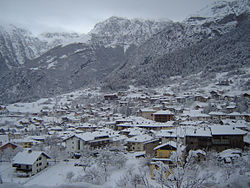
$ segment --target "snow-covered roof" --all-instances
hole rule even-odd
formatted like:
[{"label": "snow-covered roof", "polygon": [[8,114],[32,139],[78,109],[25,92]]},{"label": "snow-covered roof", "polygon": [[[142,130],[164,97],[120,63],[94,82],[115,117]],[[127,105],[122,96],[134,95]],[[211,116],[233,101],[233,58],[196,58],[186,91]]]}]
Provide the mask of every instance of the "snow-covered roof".
[{"label": "snow-covered roof", "polygon": [[174,129],[162,130],[161,130],[155,133],[156,137],[160,137],[158,138],[165,137],[170,137],[174,138],[178,136],[177,135],[182,138],[184,138],[184,134],[185,130],[181,127],[178,127]]},{"label": "snow-covered roof", "polygon": [[236,105],[230,105],[225,108],[230,109],[236,108]]},{"label": "snow-covered roof", "polygon": [[245,135],[246,133],[246,132],[231,126],[211,126],[211,131],[212,135]]},{"label": "snow-covered roof", "polygon": [[84,123],[85,124],[81,124],[77,126],[75,127],[77,128],[97,128],[97,126],[92,124]]},{"label": "snow-covered roof", "polygon": [[128,137],[124,135],[117,135],[113,137],[112,136],[112,140],[115,142],[118,141],[122,141],[127,139]]},{"label": "snow-covered roof", "polygon": [[209,137],[213,136],[211,134],[211,132],[209,128],[205,128],[204,126],[204,128],[198,127],[187,127],[186,130],[186,136],[190,136],[203,137]]},{"label": "snow-covered roof", "polygon": [[191,110],[189,111],[184,111],[182,116],[197,117],[210,117],[210,115],[202,113],[201,112],[200,110]]},{"label": "snow-covered roof", "polygon": [[45,153],[41,151],[24,150],[24,151],[17,153],[17,155],[13,158],[13,162],[11,163],[16,164],[32,165],[36,160],[37,160],[40,155],[43,155],[49,159],[50,157]]},{"label": "snow-covered roof", "polygon": [[238,128],[247,128],[247,126],[250,126],[250,123],[249,123],[244,120],[239,120],[225,119],[226,120],[222,120],[223,124],[223,125],[227,125],[232,126]]},{"label": "snow-covered roof", "polygon": [[144,112],[154,112],[157,111],[151,108],[144,108],[139,111]]},{"label": "snow-covered roof", "polygon": [[162,111],[158,111],[152,114],[156,115],[173,115],[173,113],[171,111],[167,110],[160,110]]},{"label": "snow-covered roof", "polygon": [[110,135],[107,133],[101,132],[97,132],[97,131],[95,132],[88,132],[80,134],[77,134],[75,135],[76,137],[81,139],[85,141],[90,141],[95,139],[99,137],[108,136]]},{"label": "snow-covered roof", "polygon": [[189,126],[187,125],[192,125],[193,126],[194,125],[195,126],[200,124],[204,122],[202,121],[184,121],[180,123],[180,125]]},{"label": "snow-covered roof", "polygon": [[225,113],[221,112],[210,112],[209,115],[213,115],[217,116],[226,115]]},{"label": "snow-covered roof", "polygon": [[169,141],[169,142],[156,146],[153,150],[156,150],[168,145],[173,147],[176,148],[177,148],[177,143],[173,141]]},{"label": "snow-covered roof", "polygon": [[229,114],[226,115],[231,116],[244,116],[238,112],[233,112]]},{"label": "snow-covered roof", "polygon": [[146,134],[142,134],[144,135],[138,135],[127,139],[127,142],[140,142],[141,143],[149,141],[153,139],[154,138]]}]

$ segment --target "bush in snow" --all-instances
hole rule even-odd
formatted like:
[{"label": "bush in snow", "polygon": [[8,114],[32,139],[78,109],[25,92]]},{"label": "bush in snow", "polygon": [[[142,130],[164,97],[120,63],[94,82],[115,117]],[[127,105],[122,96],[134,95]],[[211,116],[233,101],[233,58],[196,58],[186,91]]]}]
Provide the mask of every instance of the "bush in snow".
[{"label": "bush in snow", "polygon": [[[186,187],[201,187],[211,176],[211,174],[206,171],[202,170],[201,166],[200,166],[196,163],[194,163],[192,159],[194,153],[190,152],[191,157],[190,155],[189,157],[188,155],[186,163],[183,163],[182,157],[180,152],[172,152],[170,159],[172,162],[171,166],[168,166],[168,165],[161,162],[157,162],[156,165],[158,168],[154,170],[155,179],[161,186],[162,187],[173,187],[177,188]],[[199,173],[202,171],[204,173]]]},{"label": "bush in snow", "polygon": [[154,188],[154,186],[150,184],[146,175],[146,173],[145,169],[138,169],[138,171],[135,171],[137,170],[131,168],[122,176],[120,178],[116,183],[116,186],[120,188]]},{"label": "bush in snow", "polygon": [[66,179],[68,182],[72,182],[72,179],[74,176],[75,175],[74,172],[71,171],[66,174]]},{"label": "bush in snow", "polygon": [[94,165],[90,167],[89,167],[85,170],[85,174],[82,178],[82,180],[88,183],[99,185],[103,184],[104,183],[105,183],[106,176],[107,175],[103,174],[103,169]]}]

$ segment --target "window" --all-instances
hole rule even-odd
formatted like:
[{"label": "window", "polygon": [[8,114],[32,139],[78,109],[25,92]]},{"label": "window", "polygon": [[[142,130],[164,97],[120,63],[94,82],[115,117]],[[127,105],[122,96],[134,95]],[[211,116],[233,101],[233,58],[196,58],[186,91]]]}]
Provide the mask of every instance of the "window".
[{"label": "window", "polygon": [[80,140],[78,140],[78,150],[80,150]]}]

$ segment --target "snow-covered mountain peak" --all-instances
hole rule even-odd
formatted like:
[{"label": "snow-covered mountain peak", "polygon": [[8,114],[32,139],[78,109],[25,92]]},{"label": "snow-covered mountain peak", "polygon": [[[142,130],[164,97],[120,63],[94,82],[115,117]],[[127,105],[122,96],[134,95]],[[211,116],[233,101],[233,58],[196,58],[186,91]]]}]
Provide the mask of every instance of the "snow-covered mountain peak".
[{"label": "snow-covered mountain peak", "polygon": [[130,19],[119,17],[114,17],[114,16],[102,22],[96,24],[95,27],[91,30],[89,34],[90,34],[92,38],[92,42],[104,45],[105,46],[120,46],[127,47],[133,44],[134,45],[139,45],[141,44],[151,37],[152,35],[157,33],[166,27],[172,22],[168,21],[158,21],[152,20],[134,19]]},{"label": "snow-covered mountain peak", "polygon": [[3,66],[2,69],[10,69],[13,67],[19,66],[20,64],[24,64],[27,59],[32,59],[40,55],[47,49],[46,44],[42,41],[41,41],[31,33],[27,30],[13,25],[6,25],[6,24],[0,26],[0,54],[5,54],[1,56],[5,58],[3,58],[1,66]]},{"label": "snow-covered mountain peak", "polygon": [[0,30],[3,34],[3,32],[9,35],[21,34],[26,36],[33,37],[34,37],[32,33],[29,31],[23,28],[15,26],[16,25],[10,24],[1,24],[0,26]]},{"label": "snow-covered mountain peak", "polygon": [[43,33],[38,36],[39,39],[48,43],[48,44],[51,48],[60,45],[67,45],[73,43],[88,43],[90,36],[85,34],[72,33],[64,32],[45,32],[47,33]]},{"label": "snow-covered mountain peak", "polygon": [[227,18],[228,21],[233,20],[229,17],[238,16],[246,12],[250,13],[250,1],[248,0],[219,0],[207,6],[206,6],[196,13],[192,15],[185,20],[184,21],[185,23],[198,24],[203,24],[206,22],[215,22],[224,18]]}]

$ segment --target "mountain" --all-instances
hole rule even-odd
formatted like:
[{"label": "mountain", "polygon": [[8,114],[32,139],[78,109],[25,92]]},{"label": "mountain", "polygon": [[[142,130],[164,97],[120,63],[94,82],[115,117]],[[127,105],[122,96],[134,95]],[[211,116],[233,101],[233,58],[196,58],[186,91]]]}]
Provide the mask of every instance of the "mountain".
[{"label": "mountain", "polygon": [[7,25],[3,26],[0,26],[0,67],[1,73],[6,70],[10,70],[14,67],[18,67],[24,64],[27,59],[32,59],[39,56],[40,55],[47,49],[46,43],[33,36],[30,32],[24,29],[17,27],[13,25]]},{"label": "mountain", "polygon": [[64,46],[58,46],[45,53],[41,56],[26,63],[26,66],[21,68],[16,68],[6,74],[0,76],[0,92],[1,90],[0,99],[0,103],[11,103],[21,101],[30,101],[45,97],[53,96],[57,94],[75,90],[90,84],[94,84],[98,81],[106,77],[114,68],[118,67],[120,61],[124,58],[124,51],[122,47],[112,48],[105,48],[101,46],[94,46],[82,43],[75,43]]},{"label": "mountain", "polygon": [[[106,80],[105,87],[113,89],[117,88],[126,87],[130,84],[145,85],[152,86],[158,84],[163,84],[168,77],[174,75],[187,75],[199,71],[203,71],[205,67],[211,65],[211,69],[217,69],[217,66],[220,66],[220,59],[226,58],[225,54],[229,55],[228,56],[229,63],[237,65],[238,60],[237,54],[234,58],[233,56],[236,52],[240,53],[240,56],[244,56],[244,64],[248,58],[247,51],[250,45],[247,34],[248,30],[247,28],[249,21],[249,2],[244,0],[240,1],[219,1],[213,6],[209,6],[208,9],[203,9],[204,12],[215,12],[214,17],[212,17],[213,14],[207,17],[192,16],[188,18],[181,23],[173,23],[158,33],[154,35],[148,40],[140,46],[124,61],[123,65],[111,74]],[[223,43],[229,49],[224,49]],[[205,51],[201,51],[206,48],[210,50]],[[198,15],[203,15],[200,11]],[[226,62],[221,62],[222,66]],[[219,54],[215,54],[216,50]]]},{"label": "mountain", "polygon": [[106,47],[122,46],[125,49],[129,48],[132,45],[139,46],[155,34],[159,32],[166,27],[168,27],[171,21],[157,21],[153,20],[133,19],[129,19],[118,17],[112,17],[104,21],[96,24],[89,34],[91,35],[91,43],[105,46]]},{"label": "mountain", "polygon": [[20,67],[24,65],[28,61],[40,56],[47,51],[59,45],[65,45],[76,42],[86,42],[89,38],[89,36],[84,34],[80,35],[76,33],[43,33],[37,36],[35,36],[27,30],[13,25],[2,25],[0,28],[0,73],[10,70],[14,67]]},{"label": "mountain", "polygon": [[[92,84],[102,83],[104,89],[116,89],[125,88],[132,84],[153,87],[169,83],[169,76],[187,76],[193,73],[200,73],[206,80],[217,72],[238,69],[249,65],[250,42],[249,37],[249,2],[244,0],[237,1],[220,1],[193,15],[181,22],[140,20],[141,19],[129,19],[113,17],[99,23],[86,35],[81,35],[74,33],[45,33],[35,37],[25,31],[21,32],[8,38],[8,32],[1,39],[2,46],[0,66],[6,70],[0,74],[0,103],[13,103],[19,101],[29,101],[75,90]],[[12,40],[17,42],[19,48],[11,48]],[[15,53],[17,49],[21,51],[31,53]],[[20,54],[25,54],[20,62]],[[8,63],[8,59],[14,62],[12,64]],[[27,41],[32,41],[28,46]],[[30,51],[24,49],[34,49]],[[12,65],[10,70],[9,65]]]},{"label": "mountain", "polygon": [[[74,90],[91,83],[102,82],[114,69],[118,68],[129,53],[138,45],[145,41],[170,23],[171,22],[161,22],[135,19],[131,20],[117,17],[113,17],[101,23],[98,23],[88,35],[81,35],[74,33],[44,33],[38,36],[38,41],[45,43],[44,53],[36,58],[34,56],[25,59],[25,63],[21,66],[17,66],[10,71],[2,73],[0,79],[0,91],[2,91],[0,98],[0,103],[32,100]],[[125,22],[127,27],[123,26]]]}]

